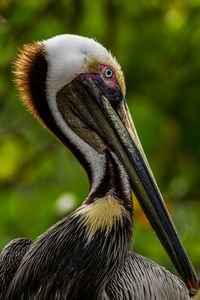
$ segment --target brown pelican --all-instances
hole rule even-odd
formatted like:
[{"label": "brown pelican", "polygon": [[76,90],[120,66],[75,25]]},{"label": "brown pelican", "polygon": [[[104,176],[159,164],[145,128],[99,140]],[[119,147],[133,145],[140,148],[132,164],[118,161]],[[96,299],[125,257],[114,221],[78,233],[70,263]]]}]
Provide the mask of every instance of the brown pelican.
[{"label": "brown pelican", "polygon": [[[198,281],[192,265],[180,241],[157,186],[140,143],[125,100],[125,86],[123,74],[118,63],[104,47],[92,39],[73,35],[60,35],[48,40],[24,46],[16,63],[16,82],[24,103],[39,121],[48,129],[66,146],[70,149],[85,169],[89,179],[90,191],[88,196],[81,206],[70,215],[59,221],[33,242],[26,239],[17,239],[10,242],[4,249],[0,258],[0,299],[15,300],[88,299],[136,299],[140,300],[157,299],[189,299],[198,293]],[[133,211],[131,189],[132,188],[151,224],[175,266],[182,280],[150,260],[130,251],[133,225]]]}]

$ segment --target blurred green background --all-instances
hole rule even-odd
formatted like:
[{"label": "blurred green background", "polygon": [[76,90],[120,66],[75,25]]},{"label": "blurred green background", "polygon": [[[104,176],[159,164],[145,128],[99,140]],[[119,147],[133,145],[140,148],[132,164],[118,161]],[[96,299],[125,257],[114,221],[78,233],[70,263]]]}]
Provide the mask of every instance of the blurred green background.
[{"label": "blurred green background", "polygon": [[[120,63],[124,72],[127,86],[127,101],[129,106],[145,151],[184,245],[200,276],[200,102],[200,0],[173,1],[141,0],[130,1],[100,0],[96,1],[86,0],[50,0],[30,0],[24,1],[0,0],[0,159],[0,250],[12,239],[18,237],[26,237],[34,239],[54,223],[80,205],[88,193],[88,183],[84,172],[71,154],[32,117],[21,104],[13,82],[12,64],[20,47],[25,43],[46,39],[55,35],[65,33],[72,33],[95,38],[112,51]],[[134,201],[135,209],[135,224],[133,242],[133,250],[146,256],[174,271],[173,267],[154,233],[147,222],[136,201]]]}]

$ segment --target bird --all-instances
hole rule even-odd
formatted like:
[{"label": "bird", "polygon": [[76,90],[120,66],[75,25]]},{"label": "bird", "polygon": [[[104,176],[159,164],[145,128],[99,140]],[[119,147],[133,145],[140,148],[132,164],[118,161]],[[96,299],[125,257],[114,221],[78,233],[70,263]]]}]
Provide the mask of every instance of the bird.
[{"label": "bird", "polygon": [[[110,52],[94,39],[71,34],[62,34],[43,41],[24,45],[15,63],[16,84],[24,104],[42,125],[73,153],[86,172],[89,183],[89,194],[82,204],[69,215],[60,220],[34,241],[23,238],[14,239],[4,248],[0,256],[0,299],[13,300],[76,300],[80,299],[95,300],[157,299],[184,300],[196,297],[199,289],[197,275],[180,240],[157,185],[140,142],[125,99],[126,90],[124,76],[119,64]],[[132,251],[131,244],[133,229],[133,209],[132,190],[135,195],[162,244],[172,261],[180,276],[178,277],[156,263]]]}]

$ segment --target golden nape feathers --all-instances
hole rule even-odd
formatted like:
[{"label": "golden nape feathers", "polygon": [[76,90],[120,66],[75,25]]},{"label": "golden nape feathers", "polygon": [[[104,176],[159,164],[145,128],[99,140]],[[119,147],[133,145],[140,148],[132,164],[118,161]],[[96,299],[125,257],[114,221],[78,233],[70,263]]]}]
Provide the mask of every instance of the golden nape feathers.
[{"label": "golden nape feathers", "polygon": [[20,52],[14,64],[14,69],[13,73],[15,74],[16,78],[14,81],[18,90],[19,90],[20,96],[24,104],[35,117],[42,121],[38,114],[37,110],[36,110],[34,102],[34,98],[39,90],[41,90],[41,86],[45,91],[44,85],[46,78],[47,65],[44,69],[44,62],[46,66],[45,57],[43,44],[39,42],[33,42],[35,43],[24,45]]}]

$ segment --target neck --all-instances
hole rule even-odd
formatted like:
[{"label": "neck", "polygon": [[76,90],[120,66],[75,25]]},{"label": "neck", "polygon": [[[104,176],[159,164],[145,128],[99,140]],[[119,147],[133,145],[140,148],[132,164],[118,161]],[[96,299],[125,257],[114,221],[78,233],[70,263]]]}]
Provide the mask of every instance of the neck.
[{"label": "neck", "polygon": [[132,203],[131,190],[129,180],[127,175],[122,165],[116,155],[109,150],[105,150],[104,155],[98,154],[97,168],[89,172],[92,174],[90,192],[88,198],[86,199],[86,203],[91,203],[97,198],[104,198],[107,194],[111,194],[115,197],[123,200],[123,203],[126,209],[132,214]]}]

